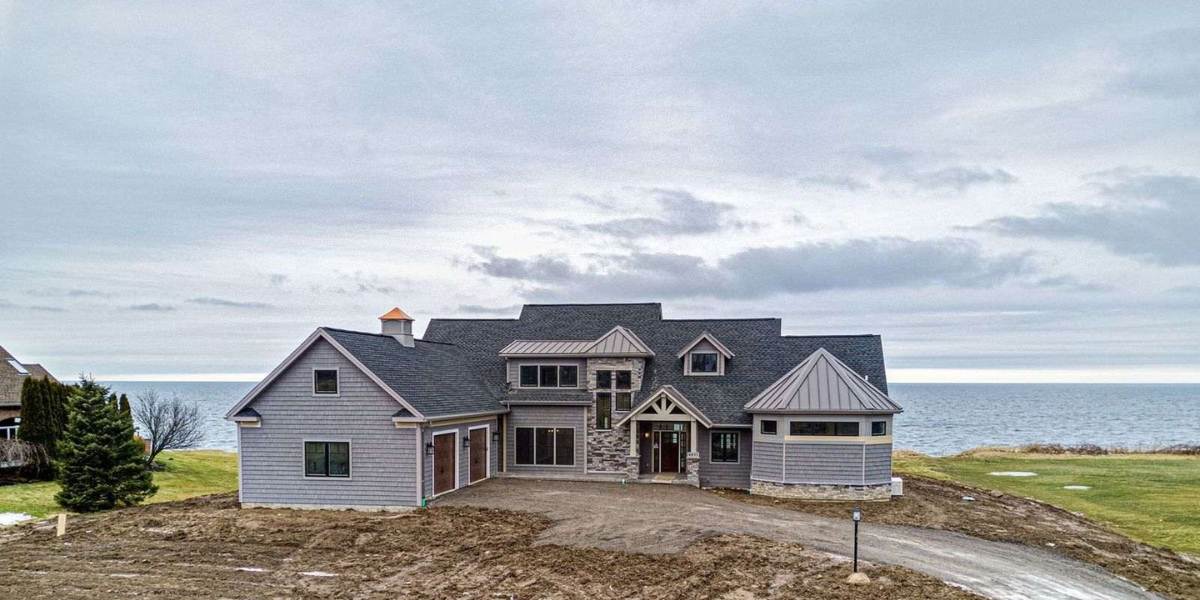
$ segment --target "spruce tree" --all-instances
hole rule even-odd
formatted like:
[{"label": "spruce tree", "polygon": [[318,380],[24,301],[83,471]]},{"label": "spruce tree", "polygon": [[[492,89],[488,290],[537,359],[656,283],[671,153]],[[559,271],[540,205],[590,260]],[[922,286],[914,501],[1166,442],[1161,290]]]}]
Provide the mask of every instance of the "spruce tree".
[{"label": "spruce tree", "polygon": [[128,398],[126,394],[122,393],[119,399],[119,408],[122,413],[132,422],[132,417],[131,406]]},{"label": "spruce tree", "polygon": [[132,420],[121,412],[118,399],[105,387],[83,377],[80,384],[72,390],[67,428],[59,445],[58,476],[62,489],[55,497],[59,504],[76,512],[87,512],[137,504],[157,491],[142,459],[144,448],[135,440]]}]

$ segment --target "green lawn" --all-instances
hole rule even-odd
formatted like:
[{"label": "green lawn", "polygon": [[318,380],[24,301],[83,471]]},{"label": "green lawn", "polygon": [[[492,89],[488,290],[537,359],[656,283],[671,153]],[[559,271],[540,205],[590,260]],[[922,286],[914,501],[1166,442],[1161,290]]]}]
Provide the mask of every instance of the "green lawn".
[{"label": "green lawn", "polygon": [[[237,490],[237,454],[228,452],[216,451],[179,451],[162,453],[157,459],[166,469],[154,474],[154,481],[160,488],[147,502],[166,502],[204,495]],[[59,487],[55,482],[36,483],[0,486],[0,512],[19,512],[41,517],[64,511],[53,499]]]},{"label": "green lawn", "polygon": [[[1096,521],[1104,523],[1134,539],[1200,556],[1200,457],[1142,454],[1136,455],[1082,456],[1040,455],[995,451],[978,451],[956,456],[938,458],[900,454],[895,459],[895,470],[900,473],[952,480],[1036,499],[1061,508],[1081,513]],[[1038,473],[1036,477],[1002,477],[988,474],[1002,471],[1026,471]],[[1067,490],[1066,485],[1091,486],[1089,490]]]}]

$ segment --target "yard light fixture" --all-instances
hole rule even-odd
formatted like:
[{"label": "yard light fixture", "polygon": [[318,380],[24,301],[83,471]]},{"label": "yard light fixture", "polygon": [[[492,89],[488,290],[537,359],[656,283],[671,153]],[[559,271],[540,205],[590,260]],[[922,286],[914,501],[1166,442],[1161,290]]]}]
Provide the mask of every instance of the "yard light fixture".
[{"label": "yard light fixture", "polygon": [[853,559],[853,572],[858,573],[858,539],[859,523],[862,517],[862,513],[861,508],[855,506],[852,512],[852,518],[854,525]]}]

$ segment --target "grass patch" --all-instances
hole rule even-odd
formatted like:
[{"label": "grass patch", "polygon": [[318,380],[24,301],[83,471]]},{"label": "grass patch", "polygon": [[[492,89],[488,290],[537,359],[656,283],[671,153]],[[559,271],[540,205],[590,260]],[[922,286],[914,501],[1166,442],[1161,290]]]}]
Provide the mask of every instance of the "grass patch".
[{"label": "grass patch", "polygon": [[[1036,454],[984,450],[947,457],[933,457],[897,452],[893,467],[898,473],[959,481],[969,485],[998,490],[1015,495],[1028,497],[1084,515],[1134,539],[1194,555],[1200,555],[1200,475],[1200,457],[1157,454],[1136,454],[1089,456]],[[1037,477],[1001,477],[988,474],[997,471],[1033,471]],[[1091,486],[1086,490],[1067,490],[1066,485]]]},{"label": "grass patch", "polygon": [[[165,469],[154,473],[154,481],[159,487],[158,492],[146,501],[150,503],[175,501],[196,496],[233,491],[237,490],[237,457],[236,453],[217,451],[176,451],[159,454],[158,462],[164,465]],[[0,486],[0,512],[16,512],[29,514],[36,517],[43,517],[64,511],[53,499],[60,486],[54,481]]]}]

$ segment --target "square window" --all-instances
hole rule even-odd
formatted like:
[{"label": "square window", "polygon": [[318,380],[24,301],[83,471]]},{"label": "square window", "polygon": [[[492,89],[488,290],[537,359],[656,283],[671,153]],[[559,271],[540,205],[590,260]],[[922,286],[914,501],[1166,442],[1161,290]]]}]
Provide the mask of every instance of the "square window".
[{"label": "square window", "polygon": [[520,387],[537,387],[539,379],[538,376],[538,367],[535,365],[522,365],[520,368]]},{"label": "square window", "polygon": [[690,354],[691,364],[691,372],[696,373],[718,373],[718,357],[717,353],[703,352],[695,352]]},{"label": "square window", "polygon": [[313,394],[323,394],[334,395],[338,394],[338,371],[335,369],[318,369],[313,371]]},{"label": "square window", "polygon": [[777,420],[760,420],[760,433],[766,435],[777,435]]},{"label": "square window", "polygon": [[596,389],[611,389],[612,385],[612,371],[596,371]]},{"label": "square window", "polygon": [[539,385],[542,387],[558,387],[558,370],[557,366],[551,365],[543,365],[539,367]]},{"label": "square window", "polygon": [[628,392],[616,392],[616,411],[630,411],[632,402],[632,393]]},{"label": "square window", "polygon": [[873,421],[871,435],[874,436],[887,436],[887,421]]},{"label": "square window", "polygon": [[616,371],[616,389],[627,390],[631,388],[631,371]]},{"label": "square window", "polygon": [[305,475],[309,477],[350,477],[350,457],[349,442],[305,442],[304,447]]},{"label": "square window", "polygon": [[559,376],[558,387],[577,387],[578,381],[578,366],[559,366]]}]

